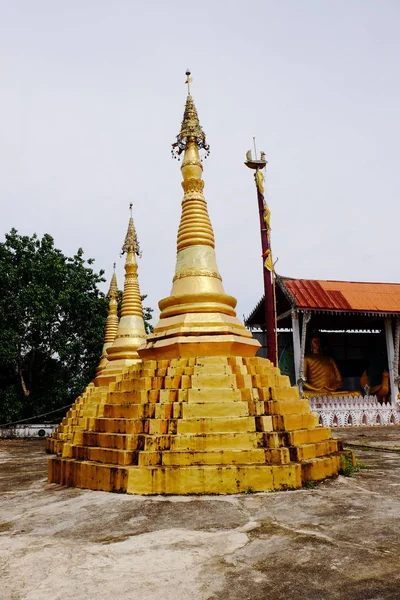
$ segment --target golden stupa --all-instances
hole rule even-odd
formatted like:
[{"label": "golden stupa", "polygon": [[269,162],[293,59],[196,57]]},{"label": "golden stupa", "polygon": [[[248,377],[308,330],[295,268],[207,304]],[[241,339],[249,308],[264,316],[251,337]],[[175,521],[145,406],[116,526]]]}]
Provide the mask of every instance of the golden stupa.
[{"label": "golden stupa", "polygon": [[131,212],[128,229],[122,249],[122,254],[126,253],[124,289],[122,296],[121,311],[121,319],[118,318],[118,289],[114,265],[114,270],[107,295],[109,299],[109,309],[106,321],[104,341],[101,358],[94,379],[76,400],[56,430],[46,441],[46,449],[48,453],[61,454],[63,450],[63,445],[72,441],[74,432],[86,429],[89,418],[99,414],[99,406],[106,401],[109,382],[115,381],[117,376],[129,366],[141,361],[136,350],[145,342],[145,330],[142,305],[138,279],[136,255],[141,255]]},{"label": "golden stupa", "polygon": [[98,386],[107,386],[110,382],[115,381],[116,376],[128,367],[141,361],[137,349],[146,342],[146,336],[143,315],[143,310],[138,278],[138,267],[136,257],[141,255],[133,218],[131,213],[127,232],[122,249],[122,254],[126,254],[124,287],[121,305],[121,312],[117,330],[113,342],[106,350],[106,363],[103,369],[97,373],[94,382]]},{"label": "golden stupa", "polygon": [[112,346],[117,334],[119,322],[118,313],[118,288],[115,270],[116,266],[114,262],[113,269],[113,274],[110,283],[109,290],[106,297],[109,298],[109,308],[106,321],[104,341],[100,362],[96,369],[96,377],[98,377],[104,370],[108,363],[107,349]]},{"label": "golden stupa", "polygon": [[75,429],[71,443],[64,443],[62,457],[51,457],[49,463],[49,481],[78,487],[135,494],[226,494],[250,491],[266,491],[300,487],[308,480],[320,480],[338,473],[342,452],[338,441],[332,439],[330,429],[318,426],[318,416],[310,412],[309,404],[270,361],[255,356],[259,345],[235,314],[236,300],[225,293],[216,263],[213,232],[203,194],[202,165],[198,149],[209,151],[189,89],[181,130],[173,147],[177,154],[184,152],[182,165],[183,187],[182,215],[178,233],[176,267],[170,296],[160,301],[161,318],[146,343],[138,352],[143,362],[131,365],[111,383],[96,415],[87,419],[86,429]]}]

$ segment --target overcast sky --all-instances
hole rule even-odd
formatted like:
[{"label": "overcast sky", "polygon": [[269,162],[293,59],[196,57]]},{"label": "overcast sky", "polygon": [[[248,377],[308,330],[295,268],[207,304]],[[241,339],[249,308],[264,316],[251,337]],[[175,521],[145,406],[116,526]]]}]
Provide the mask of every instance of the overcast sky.
[{"label": "overcast sky", "polygon": [[400,282],[399,272],[400,4],[397,0],[279,0],[228,1],[48,0],[0,0],[0,168],[1,236],[15,226],[21,234],[50,233],[61,250],[71,256],[79,246],[110,276],[115,259],[120,286],[123,279],[123,260],[118,258],[129,218],[128,204],[133,201],[135,222],[144,255],[139,264],[140,286],[158,317],[157,301],[169,294],[175,265],[176,237],[182,196],[179,163],[170,159],[170,146],[179,130],[185,101],[185,69],[190,66],[193,76],[192,93],[212,151],[204,166],[205,192],[215,233],[217,258],[226,292],[238,297],[238,315],[249,314],[263,292],[262,267],[256,196],[252,174],[243,164],[254,134],[268,157],[267,194],[271,212],[273,254],[280,274],[292,277]]}]

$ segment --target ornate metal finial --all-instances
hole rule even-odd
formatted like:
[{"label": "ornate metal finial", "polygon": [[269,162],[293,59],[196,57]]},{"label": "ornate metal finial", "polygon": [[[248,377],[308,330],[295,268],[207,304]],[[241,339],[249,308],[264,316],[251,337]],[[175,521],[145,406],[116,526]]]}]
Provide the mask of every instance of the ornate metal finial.
[{"label": "ornate metal finial", "polygon": [[186,102],[185,109],[180,132],[176,138],[176,142],[172,144],[172,148],[171,153],[173,158],[177,158],[186,148],[189,142],[194,142],[199,149],[204,149],[206,154],[205,158],[209,155],[210,150],[206,140],[206,136],[200,125],[197,111],[190,93],[190,84],[192,80],[190,71],[188,69],[186,72],[187,79],[185,83],[188,85],[188,94]]},{"label": "ornate metal finial", "polygon": [[128,253],[129,250],[133,251],[140,258],[142,255],[137,237],[136,231],[134,225],[132,214],[132,208],[133,204],[131,202],[129,206],[131,215],[129,221],[128,228],[124,243],[122,247],[121,256],[125,253]]},{"label": "ornate metal finial", "polygon": [[186,74],[186,79],[185,84],[187,84],[188,88],[187,87],[188,93],[189,96],[190,94],[190,84],[193,80],[191,76],[191,73],[189,69],[188,68],[185,74]]},{"label": "ornate metal finial", "polygon": [[115,270],[116,266],[116,262],[113,265],[113,274],[111,278],[109,290],[106,297],[111,298],[118,299],[118,287],[117,283]]},{"label": "ornate metal finial", "polygon": [[260,157],[257,156],[256,140],[255,136],[253,136],[254,158],[252,155],[252,151],[248,150],[246,153],[246,158],[245,165],[250,168],[254,170],[258,171],[265,168],[267,164],[266,153],[263,151],[260,152]]},{"label": "ornate metal finial", "polygon": [[115,274],[116,268],[116,262],[114,262],[113,265],[113,271]]}]

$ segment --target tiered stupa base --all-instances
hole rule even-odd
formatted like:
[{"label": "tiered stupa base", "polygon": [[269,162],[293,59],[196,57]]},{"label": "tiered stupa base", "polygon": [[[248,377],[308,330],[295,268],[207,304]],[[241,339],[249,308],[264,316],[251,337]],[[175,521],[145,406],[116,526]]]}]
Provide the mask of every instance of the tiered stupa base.
[{"label": "tiered stupa base", "polygon": [[320,480],[337,474],[343,452],[338,441],[332,439],[330,429],[318,426],[318,417],[309,410],[308,401],[300,399],[297,388],[290,387],[289,380],[265,358],[207,357],[164,360],[147,360],[141,365],[133,365],[110,386],[107,396],[92,405],[97,416],[86,415],[86,430],[75,427],[72,442],[65,440],[62,445],[62,457],[50,457],[48,481],[77,487],[134,494],[226,494],[250,491],[266,491],[301,487],[307,480]]},{"label": "tiered stupa base", "polygon": [[88,423],[88,419],[97,415],[99,404],[104,403],[107,397],[107,388],[103,388],[95,387],[92,382],[86,388],[82,394],[78,397],[57,428],[46,440],[46,453],[61,455],[64,443],[71,443],[75,431],[87,429]]}]

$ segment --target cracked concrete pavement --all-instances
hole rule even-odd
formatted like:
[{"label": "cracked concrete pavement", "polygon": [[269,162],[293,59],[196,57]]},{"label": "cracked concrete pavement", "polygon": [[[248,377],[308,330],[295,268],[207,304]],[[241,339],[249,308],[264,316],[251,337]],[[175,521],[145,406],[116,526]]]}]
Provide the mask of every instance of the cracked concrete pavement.
[{"label": "cracked concrete pavement", "polygon": [[233,496],[139,497],[67,488],[47,483],[43,441],[1,440],[0,446],[0,599],[5,600],[101,600],[110,598],[144,600],[159,598],[166,600],[261,600],[270,599],[322,600],[339,599],[382,600],[400,598],[400,426],[344,429],[335,432],[356,450],[357,457],[367,466],[352,476],[326,481],[313,489]]}]

